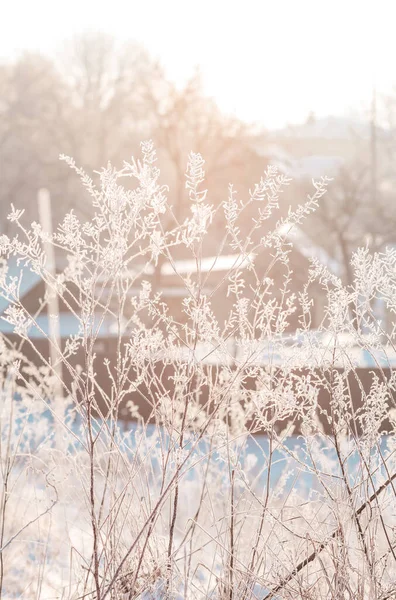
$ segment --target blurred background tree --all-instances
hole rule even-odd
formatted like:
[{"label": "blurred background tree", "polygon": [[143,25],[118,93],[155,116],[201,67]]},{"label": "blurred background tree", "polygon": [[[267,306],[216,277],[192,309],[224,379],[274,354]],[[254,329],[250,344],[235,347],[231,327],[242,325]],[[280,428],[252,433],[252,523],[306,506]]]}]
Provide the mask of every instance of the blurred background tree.
[{"label": "blurred background tree", "polygon": [[[83,215],[87,205],[84,201],[84,193],[76,179],[59,160],[60,153],[72,156],[79,165],[91,173],[110,162],[119,167],[123,160],[140,153],[139,144],[143,139],[154,139],[160,161],[162,182],[169,185],[175,217],[183,221],[189,209],[185,187],[185,172],[188,154],[191,150],[202,153],[206,162],[207,184],[214,192],[211,202],[216,205],[226,198],[228,183],[232,181],[242,193],[247,192],[248,185],[262,174],[266,163],[254,150],[251,141],[253,129],[234,117],[222,114],[213,100],[204,94],[198,73],[180,88],[167,78],[160,64],[150,56],[143,47],[133,43],[118,44],[111,36],[99,33],[77,36],[64,45],[59,55],[52,59],[36,54],[25,54],[14,62],[0,66],[0,160],[2,165],[0,203],[6,213],[11,202],[26,210],[29,221],[36,218],[36,194],[40,187],[47,187],[51,192],[55,222],[71,207]],[[8,227],[4,218],[1,224],[3,231]]]},{"label": "blurred background tree", "polygon": [[[216,207],[228,196],[228,183],[233,183],[239,198],[248,198],[249,186],[259,180],[269,162],[276,164],[294,180],[281,204],[281,213],[301,202],[312,189],[310,179],[325,175],[333,176],[334,180],[319,209],[305,225],[312,244],[324,248],[339,264],[345,281],[351,283],[349,260],[354,249],[367,241],[374,250],[395,243],[396,207],[394,196],[394,160],[396,152],[396,95],[384,98],[381,107],[381,125],[375,127],[376,168],[375,199],[373,195],[372,134],[369,117],[365,123],[333,118],[319,119],[311,112],[303,125],[269,132],[221,112],[213,99],[205,95],[199,72],[181,87],[168,78],[160,63],[137,43],[120,43],[106,33],[91,33],[70,39],[53,58],[27,52],[14,61],[0,65],[0,157],[1,171],[0,204],[5,216],[11,203],[26,210],[28,222],[37,218],[37,190],[44,186],[51,191],[54,222],[60,219],[72,207],[84,218],[90,217],[84,191],[77,179],[59,159],[61,153],[69,155],[90,174],[110,162],[119,167],[133,155],[139,155],[141,140],[152,138],[155,143],[161,168],[161,182],[169,186],[169,197],[176,221],[184,221],[190,209],[185,187],[185,170],[189,151],[200,152],[205,159],[206,185],[211,192],[208,201]],[[216,215],[204,254],[213,255],[219,250],[220,242],[216,233],[224,228],[220,209]],[[161,277],[161,261],[154,276],[159,285]],[[7,231],[8,223],[4,215],[0,229]],[[250,216],[247,210],[246,227]]]}]

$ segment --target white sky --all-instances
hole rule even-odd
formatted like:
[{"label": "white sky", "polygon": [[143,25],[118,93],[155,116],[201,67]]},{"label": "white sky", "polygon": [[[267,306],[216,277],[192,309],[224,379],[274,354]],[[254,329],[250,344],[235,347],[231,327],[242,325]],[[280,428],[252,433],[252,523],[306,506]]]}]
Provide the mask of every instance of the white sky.
[{"label": "white sky", "polygon": [[113,34],[121,40],[132,39],[140,41],[154,56],[159,57],[170,77],[180,82],[192,74],[195,65],[200,67],[207,92],[215,97],[222,108],[250,121],[257,121],[269,127],[277,127],[289,122],[302,122],[311,110],[319,116],[327,114],[346,114],[368,110],[374,74],[380,91],[390,89],[396,81],[396,0],[197,0],[131,0],[123,2],[116,0],[51,0],[6,0],[0,0],[2,18],[0,22],[0,58],[9,58],[26,49],[54,52],[61,47],[62,42],[86,30],[98,30]]}]

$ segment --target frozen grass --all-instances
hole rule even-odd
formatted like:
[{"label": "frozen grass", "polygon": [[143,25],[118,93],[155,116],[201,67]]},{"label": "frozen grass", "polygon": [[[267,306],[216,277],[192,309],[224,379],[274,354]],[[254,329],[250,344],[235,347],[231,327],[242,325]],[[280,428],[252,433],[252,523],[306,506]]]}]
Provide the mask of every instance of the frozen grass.
[{"label": "frozen grass", "polygon": [[[304,286],[295,287],[289,259],[292,250],[284,234],[314,210],[326,188],[326,180],[319,181],[305,204],[276,221],[274,217],[286,179],[271,167],[243,201],[230,186],[228,199],[215,207],[207,203],[202,157],[191,153],[187,169],[187,186],[192,216],[181,224],[175,220],[160,180],[152,144],[144,143],[142,161],[133,161],[117,172],[111,166],[101,172],[99,186],[77,168],[92,200],[95,215],[90,223],[81,223],[71,212],[51,237],[35,223],[28,230],[14,207],[9,218],[19,230],[17,237],[1,237],[1,295],[10,303],[6,318],[21,342],[1,341],[1,421],[0,586],[2,598],[48,599],[201,598],[240,600],[259,598],[383,600],[394,597],[396,582],[396,449],[394,435],[394,375],[378,371],[368,392],[362,386],[358,404],[352,396],[349,380],[355,371],[356,347],[373,354],[395,349],[393,325],[385,330],[372,311],[374,299],[382,298],[391,317],[396,307],[396,254],[392,251],[373,256],[361,249],[352,259],[356,285],[350,289],[324,267],[313,261]],[[39,352],[29,333],[40,315],[27,313],[19,297],[19,281],[7,274],[7,258],[18,257],[24,267],[38,273],[79,321],[79,333],[60,348],[55,337],[49,339],[56,365],[43,354],[31,364],[23,351]],[[211,293],[204,293],[208,272],[201,268],[206,235],[211,235],[211,223],[222,210],[224,229],[218,252],[225,256],[237,255],[244,268],[226,270]],[[166,260],[187,292],[182,304],[183,319],[173,316],[160,291],[144,278]],[[104,361],[110,387],[101,387],[95,374],[100,364],[93,347],[99,335],[101,318],[113,320],[118,352]],[[43,242],[68,258],[68,267],[55,277],[47,268]],[[312,336],[312,301],[320,292],[326,298],[322,318]],[[174,253],[181,251],[197,265],[192,274],[178,273]],[[136,401],[139,396],[151,406],[151,424],[143,424]],[[120,428],[119,411],[126,405],[138,422]],[[222,295],[225,310],[220,320],[212,309],[216,294]],[[291,318],[297,318],[298,336],[286,336]],[[328,391],[328,405],[318,405],[319,390]],[[120,185],[120,178],[129,178],[127,190]],[[172,368],[166,379],[160,365]],[[269,264],[263,269],[262,256],[269,256]],[[277,280],[270,278],[277,267]]]}]

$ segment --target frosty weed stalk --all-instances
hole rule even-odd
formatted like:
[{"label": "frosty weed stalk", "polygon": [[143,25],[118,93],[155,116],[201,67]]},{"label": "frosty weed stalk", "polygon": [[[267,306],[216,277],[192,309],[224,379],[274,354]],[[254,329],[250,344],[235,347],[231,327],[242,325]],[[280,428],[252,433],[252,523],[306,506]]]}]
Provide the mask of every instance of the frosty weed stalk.
[{"label": "frosty weed stalk", "polygon": [[[313,194],[301,205],[285,211],[279,202],[288,179],[271,166],[243,200],[230,185],[225,201],[212,198],[204,188],[204,160],[199,154],[190,153],[185,176],[189,214],[175,218],[171,192],[161,184],[152,142],[144,142],[141,159],[131,159],[120,171],[110,166],[98,173],[97,184],[69,158],[62,157],[80,176],[92,205],[92,220],[83,223],[72,210],[51,236],[36,223],[26,227],[22,212],[13,207],[9,217],[17,229],[15,237],[0,236],[1,295],[8,307],[3,314],[11,333],[1,339],[1,525],[0,582],[2,597],[122,599],[167,597],[235,599],[272,598],[348,598],[384,600],[396,590],[396,563],[394,399],[395,378],[390,365],[395,349],[396,253],[392,248],[372,256],[366,248],[356,252],[351,262],[355,285],[348,286],[315,259],[305,269],[305,281],[294,272],[299,258],[288,235],[317,207],[329,181],[314,182]],[[45,333],[49,294],[55,294],[74,329],[59,345]],[[38,274],[48,290],[34,309],[29,309],[21,293],[22,280],[31,272]],[[376,361],[368,387],[361,379],[357,365],[362,350]],[[54,276],[46,267],[45,245],[52,244],[60,268]],[[384,303],[390,323],[379,323],[373,308],[379,298]],[[48,344],[55,345],[58,364],[49,360]],[[216,241],[217,257],[207,254]],[[61,384],[64,397],[56,396]]]}]

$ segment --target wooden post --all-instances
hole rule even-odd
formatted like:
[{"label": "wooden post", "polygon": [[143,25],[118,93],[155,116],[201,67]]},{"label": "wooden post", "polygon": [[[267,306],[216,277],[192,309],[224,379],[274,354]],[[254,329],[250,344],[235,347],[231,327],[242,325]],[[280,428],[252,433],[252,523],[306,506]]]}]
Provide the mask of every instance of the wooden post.
[{"label": "wooden post", "polygon": [[[60,359],[61,351],[61,337],[60,332],[59,309],[58,295],[46,281],[46,290],[48,298],[48,311],[49,339],[50,357],[51,365],[57,377],[57,382],[55,388],[58,397],[63,395],[61,382],[62,378],[62,364]],[[39,218],[42,230],[51,236],[52,234],[52,226],[51,203],[49,191],[43,187],[38,193],[38,202]],[[46,256],[46,268],[51,279],[55,279],[56,275],[56,269],[54,247],[49,241],[43,241],[43,246]]]}]

